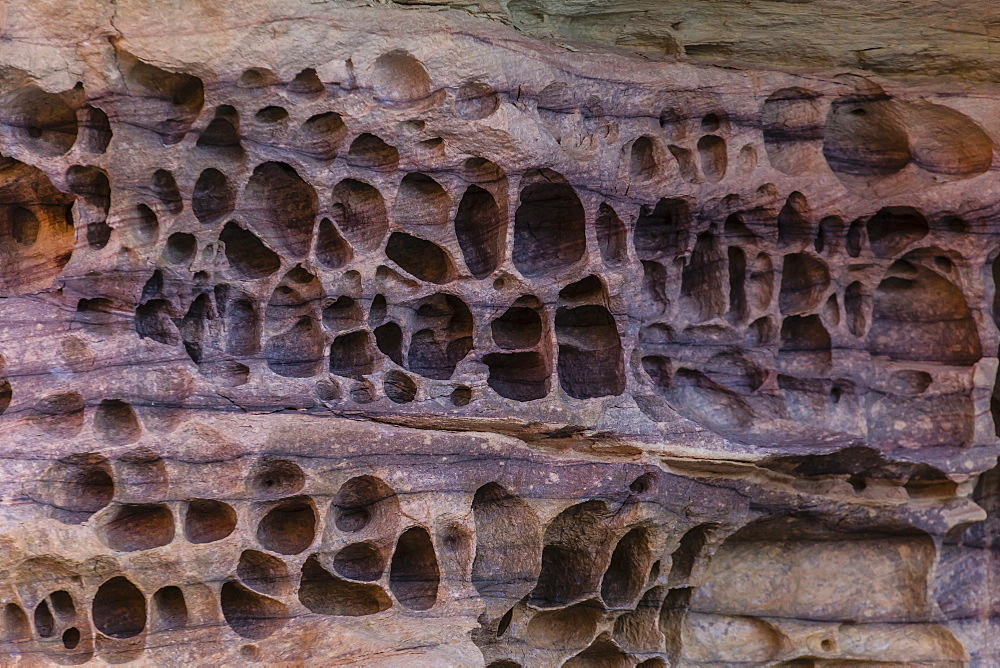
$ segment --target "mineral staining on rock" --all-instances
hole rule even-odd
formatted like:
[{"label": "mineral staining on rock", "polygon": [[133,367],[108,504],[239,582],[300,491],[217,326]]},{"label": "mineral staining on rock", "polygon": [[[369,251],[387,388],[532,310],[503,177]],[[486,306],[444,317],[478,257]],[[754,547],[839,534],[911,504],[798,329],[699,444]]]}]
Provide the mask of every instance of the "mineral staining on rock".
[{"label": "mineral staining on rock", "polygon": [[594,48],[570,50],[477,17],[425,9],[251,4],[242,15],[123,2],[91,13],[86,41],[44,22],[8,26],[0,107],[0,286],[1,420],[4,424],[0,644],[4,664],[244,665],[254,663],[578,666],[990,664],[996,661],[997,438],[994,426],[1000,231],[994,221],[996,97],[958,82],[910,83],[853,74],[799,74],[646,60]]}]

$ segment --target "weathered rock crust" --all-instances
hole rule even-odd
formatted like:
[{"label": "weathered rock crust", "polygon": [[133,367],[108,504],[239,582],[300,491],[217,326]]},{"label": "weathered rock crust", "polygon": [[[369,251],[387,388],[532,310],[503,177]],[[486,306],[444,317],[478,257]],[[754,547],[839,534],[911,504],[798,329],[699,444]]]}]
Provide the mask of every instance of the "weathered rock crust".
[{"label": "weathered rock crust", "polygon": [[[250,1],[235,11],[211,2],[33,2],[4,5],[0,46],[0,420],[5,425],[0,496],[0,662],[16,664],[244,665],[250,662],[334,665],[842,665],[838,663],[989,665],[997,655],[997,441],[998,253],[996,140],[1000,137],[1000,100],[985,74],[991,55],[964,38],[948,60],[911,57],[905,38],[892,53],[851,58],[816,29],[804,29],[802,59],[779,59],[754,12],[739,12],[726,50],[700,48],[700,2],[666,29],[669,2],[650,9],[642,33],[588,7],[526,2],[441,7]],[[924,16],[921,2],[884,16],[905,37]],[[867,28],[846,4],[836,19],[856,26],[851,45],[869,44]],[[825,3],[781,4],[805,22],[832,4]],[[928,81],[881,74],[953,75]]]}]

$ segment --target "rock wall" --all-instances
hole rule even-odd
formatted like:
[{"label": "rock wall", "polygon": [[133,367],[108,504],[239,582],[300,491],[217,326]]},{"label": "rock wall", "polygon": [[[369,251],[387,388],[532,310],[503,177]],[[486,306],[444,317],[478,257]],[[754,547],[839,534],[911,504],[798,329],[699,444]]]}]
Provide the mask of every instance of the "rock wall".
[{"label": "rock wall", "polygon": [[[599,39],[569,44],[514,21],[531,3],[445,7],[261,1],[230,9],[210,2],[32,2],[6,6],[0,48],[0,425],[0,654],[3,665],[304,665],[687,666],[1000,665],[1000,489],[995,388],[1000,330],[996,142],[1000,135],[1000,95],[983,76],[904,80],[857,69],[807,71],[748,55],[742,67],[698,63],[675,49],[650,59]],[[536,3],[549,27],[558,12]]]}]

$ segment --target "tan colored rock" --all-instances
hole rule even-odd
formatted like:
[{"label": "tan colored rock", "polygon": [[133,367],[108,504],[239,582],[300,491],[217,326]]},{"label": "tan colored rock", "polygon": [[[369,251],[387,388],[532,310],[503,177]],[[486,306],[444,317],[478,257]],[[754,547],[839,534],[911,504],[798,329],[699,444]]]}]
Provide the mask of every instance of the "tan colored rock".
[{"label": "tan colored rock", "polygon": [[243,4],[31,0],[3,5],[0,71],[0,423],[4,424],[0,485],[0,664],[654,666],[735,665],[992,665],[999,662],[997,370],[996,140],[1000,137],[989,23],[972,30],[972,12],[942,24],[954,38],[921,31],[941,17],[939,5],[900,2],[879,15],[854,3],[556,3],[540,0],[443,6],[253,0]]}]

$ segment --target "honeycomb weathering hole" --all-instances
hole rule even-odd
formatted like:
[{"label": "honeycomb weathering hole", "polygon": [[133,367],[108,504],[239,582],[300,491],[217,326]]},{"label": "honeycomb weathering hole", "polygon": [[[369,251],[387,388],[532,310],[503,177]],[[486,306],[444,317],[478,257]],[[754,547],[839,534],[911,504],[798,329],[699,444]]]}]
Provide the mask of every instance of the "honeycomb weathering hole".
[{"label": "honeycomb weathering hole", "polygon": [[420,280],[438,284],[448,283],[454,274],[451,260],[446,251],[432,242],[407,234],[399,232],[393,232],[390,236],[385,250],[386,256],[401,268]]},{"label": "honeycomb weathering hole", "polygon": [[55,518],[68,523],[81,523],[109,504],[114,496],[115,486],[110,463],[103,456],[92,453],[69,456],[54,464],[45,475],[42,494],[51,507]]},{"label": "honeycomb weathering hole", "polygon": [[404,103],[422,100],[430,94],[431,82],[426,70],[418,60],[405,51],[397,50],[380,56],[375,62],[372,77],[372,85],[377,98],[390,103]]},{"label": "honeycomb weathering hole", "polygon": [[207,543],[221,540],[229,536],[235,529],[237,522],[236,512],[230,505],[220,501],[204,499],[195,499],[188,502],[185,517],[184,531],[188,541],[194,543]]},{"label": "honeycomb weathering hole", "polygon": [[383,481],[373,476],[360,476],[349,480],[342,485],[334,499],[332,509],[335,526],[341,531],[349,533],[359,532],[371,526],[373,530],[380,530],[391,527],[398,519],[399,509],[399,501],[394,491]]},{"label": "honeycomb weathering hole", "polygon": [[146,103],[141,105],[126,98],[132,123],[157,133],[165,145],[175,144],[183,138],[199,115],[204,104],[204,86],[201,80],[194,76],[165,70],[141,61],[124,50],[116,49],[116,55],[123,74],[134,94]]},{"label": "honeycomb weathering hole", "polygon": [[415,172],[403,176],[393,207],[393,218],[396,224],[406,229],[412,230],[424,227],[429,231],[446,225],[451,207],[450,197],[440,184],[432,178],[423,173]]},{"label": "honeycomb weathering hole", "polygon": [[693,222],[688,201],[681,199],[669,199],[665,198],[658,201],[654,208],[643,207],[635,224],[633,241],[636,253],[640,259],[649,260],[672,259],[686,250],[689,243],[688,239]]},{"label": "honeycomb weathering hole", "polygon": [[935,271],[901,260],[891,266],[875,292],[871,324],[868,335],[868,349],[875,355],[884,355],[894,360],[923,361],[965,366],[973,365],[983,356],[982,344],[964,295],[955,285]]},{"label": "honeycomb weathering hole", "polygon": [[362,168],[372,169],[382,171],[393,171],[399,166],[399,150],[372,133],[364,133],[356,138],[351,144],[348,150],[348,161],[352,164]]},{"label": "honeycomb weathering hole", "polygon": [[292,586],[287,565],[279,558],[254,550],[245,550],[241,553],[237,569],[237,575],[242,583],[249,588],[266,595],[273,596],[282,596],[290,592]]},{"label": "honeycomb weathering hole", "polygon": [[100,632],[112,638],[130,638],[138,635],[145,630],[147,617],[145,596],[133,583],[123,576],[117,576],[106,581],[98,589],[92,602],[92,616],[95,625]]},{"label": "honeycomb weathering hole", "polygon": [[330,371],[337,375],[361,380],[364,376],[374,372],[376,359],[371,334],[367,331],[360,331],[335,337],[330,350]]},{"label": "honeycomb weathering hole", "polygon": [[119,505],[110,517],[103,521],[99,529],[99,533],[106,544],[111,548],[120,552],[130,552],[151,549],[169,544],[174,538],[174,520],[172,512],[166,505],[144,504]]},{"label": "honeycomb weathering hole", "polygon": [[[539,573],[542,537],[538,516],[527,503],[498,483],[488,483],[475,491],[472,508],[476,529],[476,549],[472,567],[472,582],[491,610],[506,606],[528,594],[534,587]],[[518,531],[508,531],[510,526],[518,526]]]},{"label": "honeycomb weathering hole", "polygon": [[524,181],[528,183],[521,191],[520,204],[515,215],[513,261],[518,270],[525,276],[536,276],[556,273],[568,268],[582,259],[586,251],[585,212],[577,194],[561,175],[547,169],[540,169],[525,174]]},{"label": "honeycomb weathering hole", "polygon": [[456,92],[454,106],[455,112],[459,117],[468,120],[479,120],[490,116],[497,111],[500,105],[500,98],[498,94],[492,87],[485,83],[477,81],[465,82]]},{"label": "honeycomb weathering hole", "polygon": [[621,340],[613,317],[604,306],[582,306],[574,308],[561,308],[557,310],[555,321],[556,336],[559,344],[558,371],[561,386],[570,396],[580,399],[621,394],[625,389],[625,373]]},{"label": "honeycomb weathering hole", "polygon": [[252,279],[262,278],[277,272],[281,265],[281,259],[279,255],[267,247],[255,234],[239,226],[234,220],[226,223],[219,238],[224,245],[226,257],[233,269],[241,276]]},{"label": "honeycomb weathering hole", "polygon": [[188,610],[186,601],[182,590],[176,586],[165,586],[154,593],[151,606],[154,620],[152,626],[155,631],[163,631],[179,629],[188,625]]},{"label": "honeycomb weathering hole", "polygon": [[382,551],[375,544],[365,542],[352,544],[340,550],[334,558],[334,568],[338,574],[346,578],[366,582],[378,580],[386,568],[386,558]]},{"label": "honeycomb weathering hole", "polygon": [[8,297],[47,288],[69,261],[74,249],[74,235],[73,220],[67,211],[74,198],[55,189],[46,175],[40,170],[10,158],[0,157],[0,256],[4,263],[4,270],[0,275],[0,296]]},{"label": "honeycomb weathering hole", "polygon": [[197,219],[204,224],[215,224],[220,222],[232,213],[235,205],[235,193],[229,184],[226,176],[220,171],[212,167],[201,172],[195,184],[192,196],[192,209]]},{"label": "honeycomb weathering hole", "polygon": [[648,529],[639,527],[629,531],[618,543],[613,553],[601,585],[601,597],[610,608],[630,607],[641,592],[646,582],[649,569],[653,556]]},{"label": "honeycomb weathering hole", "polygon": [[141,435],[141,427],[134,411],[128,403],[118,400],[103,400],[97,408],[94,418],[94,431],[101,440],[108,443],[118,445],[130,443],[138,440]]},{"label": "honeycomb weathering hole", "polygon": [[287,623],[289,615],[287,606],[279,601],[259,594],[233,581],[227,581],[222,587],[220,596],[223,615],[230,628],[241,637],[252,639],[264,639],[280,629]]},{"label": "honeycomb weathering hole", "polygon": [[245,189],[246,215],[251,224],[269,244],[291,257],[300,258],[308,252],[318,207],[316,191],[288,164],[276,162],[268,162],[257,166],[254,170]]},{"label": "honeycomb weathering hole", "polygon": [[258,542],[265,548],[280,554],[290,555],[300,553],[310,546],[315,538],[316,524],[316,513],[310,500],[305,497],[298,497],[279,502],[265,514],[258,525],[256,533]]},{"label": "honeycomb weathering hole", "polygon": [[430,534],[422,527],[413,527],[404,531],[397,541],[390,567],[390,589],[398,601],[406,607],[415,610],[426,610],[433,606],[436,601],[440,578],[440,573]]},{"label": "honeycomb weathering hole", "polygon": [[329,160],[335,158],[339,148],[346,134],[346,127],[340,115],[334,112],[325,112],[311,117],[305,121],[301,127],[298,140],[294,145],[295,150],[315,158],[323,160]]},{"label": "honeycomb weathering hole", "polygon": [[258,497],[269,498],[285,496],[299,492],[305,484],[305,474],[300,466],[290,460],[276,459],[263,459],[255,465],[249,480],[250,491]]},{"label": "honeycomb weathering hole", "polygon": [[506,242],[506,221],[502,219],[496,200],[490,192],[476,185],[469,185],[461,200],[455,218],[455,232],[468,269],[478,279],[484,278],[497,269],[501,263]]},{"label": "honeycomb weathering hole", "polygon": [[333,199],[334,219],[347,241],[362,250],[372,251],[380,245],[388,230],[388,220],[383,196],[376,188],[364,182],[352,179],[347,179],[337,184],[333,190]]},{"label": "honeycomb weathering hole", "polygon": [[539,343],[542,333],[542,323],[541,318],[535,309],[524,306],[512,306],[499,317],[493,320],[491,324],[492,335],[495,343],[500,347],[511,350],[530,348]]},{"label": "honeycomb weathering hole", "polygon": [[4,606],[2,618],[3,622],[4,640],[15,642],[22,642],[30,640],[31,636],[31,632],[28,618],[22,608],[15,603],[9,602]]},{"label": "honeycomb weathering hole", "polygon": [[384,377],[384,390],[387,397],[394,402],[398,404],[402,404],[411,402],[416,398],[417,390],[417,386],[411,377],[404,373],[397,370],[389,370]]},{"label": "honeycomb weathering hole", "polygon": [[159,201],[165,210],[172,214],[179,214],[183,209],[183,201],[175,178],[170,171],[162,169],[157,169],[153,174],[151,178],[151,190],[153,194]]},{"label": "honeycomb weathering hole", "polygon": [[573,649],[588,644],[596,633],[599,621],[603,615],[603,607],[595,601],[587,601],[561,610],[541,612],[532,618],[526,630],[527,639],[534,646],[546,649],[561,650]]},{"label": "honeycomb weathering hole", "polygon": [[314,553],[303,564],[298,597],[301,603],[313,613],[328,615],[353,616],[364,616],[379,613],[392,607],[392,601],[382,588],[375,584],[369,584],[347,581],[333,575],[322,565],[318,556]]},{"label": "honeycomb weathering hole", "polygon": [[43,600],[36,607],[34,614],[34,623],[36,631],[40,637],[45,638],[53,637],[55,626],[55,620],[48,605],[47,601]]},{"label": "honeycomb weathering hole", "polygon": [[147,448],[140,447],[124,454],[118,458],[115,464],[116,474],[120,489],[119,500],[138,501],[156,501],[166,498],[169,484],[168,475],[165,462],[158,454]]},{"label": "honeycomb weathering hole", "polygon": [[491,353],[484,356],[482,361],[489,368],[488,385],[500,396],[524,402],[544,398],[550,392],[551,373],[548,363],[539,352]]}]

